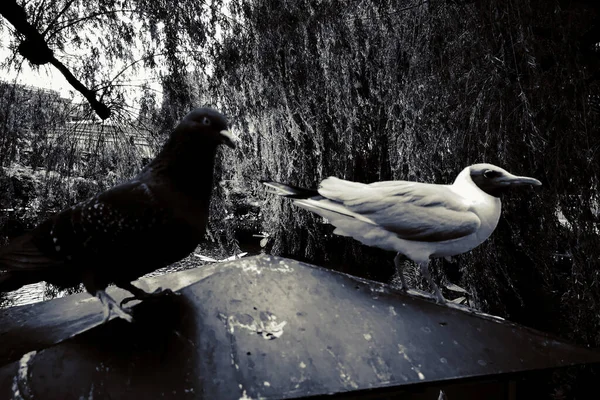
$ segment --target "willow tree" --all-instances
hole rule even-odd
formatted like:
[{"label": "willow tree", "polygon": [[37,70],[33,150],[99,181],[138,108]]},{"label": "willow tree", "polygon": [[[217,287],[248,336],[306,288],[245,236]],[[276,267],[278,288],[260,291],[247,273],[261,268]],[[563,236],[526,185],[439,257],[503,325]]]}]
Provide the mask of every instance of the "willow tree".
[{"label": "willow tree", "polygon": [[[207,70],[217,42],[217,30],[225,17],[220,11],[223,1],[200,2],[191,0],[179,2],[174,7],[171,2],[142,0],[126,1],[39,0],[35,1],[6,0],[0,6],[0,29],[11,38],[2,44],[12,49],[12,55],[0,65],[5,69],[20,70],[22,63],[27,63],[41,72],[49,70],[62,74],[88,105],[79,119],[100,119],[113,126],[130,128],[150,134],[159,147],[164,132],[171,128],[176,121],[191,108],[214,100],[202,94],[200,87],[206,80]],[[6,115],[11,115],[18,120],[27,120],[17,102],[6,100],[2,105]],[[7,149],[13,146],[19,135],[15,130],[5,124],[0,136]],[[3,151],[6,159],[10,162],[10,152]],[[32,125],[30,129],[37,133],[37,128]],[[44,107],[39,107],[37,113],[43,112]]]},{"label": "willow tree", "polygon": [[[245,152],[254,156],[244,169],[231,176],[249,191],[264,193],[253,177],[269,178],[312,187],[328,174],[365,182],[393,178],[450,184],[461,169],[474,162],[490,162],[541,179],[544,185],[537,191],[521,190],[504,199],[503,214],[496,232],[484,245],[448,264],[444,259],[433,264],[439,279],[448,279],[470,290],[474,307],[593,346],[600,346],[600,251],[599,243],[600,165],[600,118],[588,101],[598,86],[598,53],[593,52],[595,22],[600,15],[597,5],[584,2],[504,1],[450,2],[440,1],[418,2],[404,6],[389,1],[333,2],[256,0],[251,2],[232,0],[229,12],[242,26],[233,25],[225,35],[215,75],[231,95],[222,94],[228,108],[238,116],[248,133],[244,137]],[[272,252],[301,258],[358,275],[388,280],[393,270],[390,255],[332,235],[333,229],[314,216],[278,198],[264,196],[263,218],[265,230],[271,234]]]},{"label": "willow tree", "polygon": [[[211,46],[215,44],[217,28],[225,17],[220,11],[223,0],[216,0],[208,2],[183,1],[174,6],[170,2],[141,0],[127,1],[88,1],[74,0],[52,1],[26,1],[6,0],[0,7],[0,13],[3,17],[2,26],[10,31],[12,38],[10,45],[15,55],[5,66],[16,68],[23,59],[35,66],[50,65],[62,73],[71,85],[85,97],[96,114],[103,119],[109,118],[114,112],[130,113],[133,108],[124,106],[122,99],[128,89],[137,85],[127,80],[131,75],[143,70],[145,81],[141,85],[152,79],[162,79],[172,91],[184,91],[181,85],[190,66],[202,68],[209,64]],[[186,102],[184,93],[179,93],[180,101]]]}]

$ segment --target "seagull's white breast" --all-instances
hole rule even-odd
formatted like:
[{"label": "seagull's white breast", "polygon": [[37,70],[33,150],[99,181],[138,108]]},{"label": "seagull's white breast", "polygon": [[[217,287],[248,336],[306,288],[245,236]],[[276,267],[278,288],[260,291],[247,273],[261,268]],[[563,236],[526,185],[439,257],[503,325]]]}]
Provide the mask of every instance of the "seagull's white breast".
[{"label": "seagull's white breast", "polygon": [[436,245],[437,249],[430,255],[436,257],[442,257],[460,254],[471,250],[479,245],[489,238],[497,226],[501,212],[501,202],[499,198],[490,195],[484,192],[474,184],[469,175],[465,174],[461,174],[450,188],[453,191],[459,196],[463,198],[469,209],[479,217],[481,224],[477,231],[470,235],[460,238],[443,242],[438,242]]},{"label": "seagull's white breast", "polygon": [[395,241],[395,250],[418,262],[425,262],[432,257],[446,257],[461,254],[469,251],[476,247],[488,239],[495,229],[498,223],[501,212],[501,203],[500,199],[487,194],[477,187],[468,174],[461,173],[457,178],[454,184],[450,186],[451,190],[456,193],[458,197],[462,198],[470,211],[474,213],[479,217],[481,225],[473,234],[459,238],[445,241],[431,242],[408,241],[398,238]]}]

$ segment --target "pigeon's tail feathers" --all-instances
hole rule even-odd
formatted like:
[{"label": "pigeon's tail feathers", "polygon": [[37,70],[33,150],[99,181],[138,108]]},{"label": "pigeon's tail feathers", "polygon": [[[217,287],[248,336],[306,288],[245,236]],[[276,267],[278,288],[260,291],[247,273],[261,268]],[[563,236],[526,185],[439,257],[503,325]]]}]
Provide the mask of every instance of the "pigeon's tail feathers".
[{"label": "pigeon's tail feathers", "polygon": [[59,258],[40,249],[34,242],[30,234],[26,234],[13,240],[11,243],[0,250],[0,271],[31,271],[42,270],[64,263]]},{"label": "pigeon's tail feathers", "polygon": [[6,288],[10,287],[11,273],[9,272],[0,272],[0,293],[7,292],[11,290],[9,289],[5,289],[6,286]]},{"label": "pigeon's tail feathers", "polygon": [[273,181],[262,180],[261,183],[262,183],[269,188],[269,192],[280,196],[297,199],[303,199],[310,198],[316,196],[320,196],[316,189],[308,189],[286,184],[281,183]]},{"label": "pigeon's tail feathers", "polygon": [[26,285],[32,283],[39,281],[32,273],[21,272],[15,271],[0,271],[0,293],[4,293],[13,291],[17,290]]},{"label": "pigeon's tail feathers", "polygon": [[45,272],[57,266],[64,265],[61,260],[46,254],[37,247],[33,242],[30,234],[26,234],[18,238],[14,239],[11,243],[0,250],[0,293],[16,290],[25,285],[38,282],[44,279]]}]

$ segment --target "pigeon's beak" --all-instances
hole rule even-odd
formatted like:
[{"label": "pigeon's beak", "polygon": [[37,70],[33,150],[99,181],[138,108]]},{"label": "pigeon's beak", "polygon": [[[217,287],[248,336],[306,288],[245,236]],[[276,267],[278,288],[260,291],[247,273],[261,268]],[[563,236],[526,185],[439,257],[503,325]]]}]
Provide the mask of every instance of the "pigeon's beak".
[{"label": "pigeon's beak", "polygon": [[542,184],[540,181],[534,178],[522,176],[517,176],[510,174],[506,174],[497,180],[501,183],[510,186],[523,186],[528,185],[537,186],[541,186]]},{"label": "pigeon's beak", "polygon": [[223,130],[219,132],[223,144],[224,144],[233,149],[237,148],[236,147],[236,139],[234,135],[228,130]]}]

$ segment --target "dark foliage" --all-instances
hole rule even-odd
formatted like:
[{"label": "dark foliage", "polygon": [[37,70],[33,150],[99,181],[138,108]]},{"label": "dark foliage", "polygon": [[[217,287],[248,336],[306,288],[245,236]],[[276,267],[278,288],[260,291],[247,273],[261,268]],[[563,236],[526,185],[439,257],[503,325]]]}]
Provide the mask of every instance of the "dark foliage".
[{"label": "dark foliage", "polygon": [[[162,103],[158,104],[148,89],[134,110],[126,108],[122,115],[139,114],[138,122],[160,143],[169,129],[192,106],[212,105],[230,116],[242,142],[236,151],[218,155],[216,175],[210,229],[225,248],[236,249],[241,227],[268,232],[267,251],[387,282],[393,277],[393,255],[332,234],[332,229],[313,215],[265,192],[258,179],[267,178],[312,187],[329,174],[363,182],[390,179],[450,183],[462,168],[476,162],[491,162],[514,172],[535,177],[544,182],[540,190],[521,190],[503,199],[503,214],[494,235],[477,249],[450,262],[441,259],[433,263],[434,275],[470,290],[474,307],[597,348],[600,344],[600,233],[600,144],[598,102],[600,91],[600,11],[597,2],[552,0],[415,1],[409,4],[383,0],[348,2],[314,1],[232,0],[226,17],[219,9],[221,3],[182,2],[178,8],[164,1],[136,1],[138,15],[149,38],[143,64],[149,68],[164,65]],[[118,33],[119,40],[104,40],[97,47],[81,32],[79,24],[55,23],[52,49],[62,49],[68,40],[78,41],[93,54],[107,54],[107,68],[119,61],[135,62],[130,50],[136,33],[111,12],[117,3],[108,1],[97,14],[85,6],[87,27],[107,26],[106,35]],[[581,397],[597,371],[590,368],[577,368],[556,375],[555,387],[536,394],[557,399]],[[19,118],[3,118],[0,153],[4,165],[17,159],[21,141],[28,138]],[[67,147],[49,154],[43,144],[33,149],[29,163],[70,176],[73,164]],[[123,177],[141,161],[134,156],[112,160],[101,151],[84,176],[103,185],[105,173],[117,164]],[[95,72],[94,57],[79,66],[91,87],[103,87],[111,78]],[[53,26],[64,2],[39,13],[39,26]],[[2,208],[27,184],[0,192]],[[242,225],[240,215],[259,214],[261,221]],[[43,139],[44,114],[40,114],[36,131]],[[222,28],[221,40],[214,40],[217,25]],[[77,21],[75,8],[68,13],[69,20]],[[118,101],[118,88],[106,95]],[[13,179],[4,171],[0,182]]]},{"label": "dark foliage", "polygon": [[[336,2],[296,1],[282,6],[280,2],[261,0],[250,3],[232,1],[231,14],[244,22],[243,29],[234,26],[224,41],[213,90],[219,92],[229,113],[237,116],[245,144],[231,160],[243,157],[244,169],[232,169],[227,173],[250,193],[260,192],[256,176],[312,187],[329,174],[364,182],[397,178],[450,184],[461,168],[476,162],[491,162],[515,172],[540,178],[544,185],[539,191],[522,190],[505,199],[502,219],[492,238],[471,253],[458,257],[456,264],[439,260],[433,264],[439,278],[447,276],[473,293],[473,306],[529,326],[556,333],[584,345],[599,346],[600,257],[599,238],[599,117],[587,99],[598,91],[600,56],[589,46],[597,41],[598,7],[590,3],[537,1],[507,2],[492,0],[472,2],[431,1],[400,9],[395,1]],[[389,280],[392,273],[392,254],[365,247],[349,239],[331,236],[332,228],[280,198],[266,195],[262,213],[264,229],[271,234],[271,251],[375,279]],[[578,385],[565,389],[574,396]]]}]

